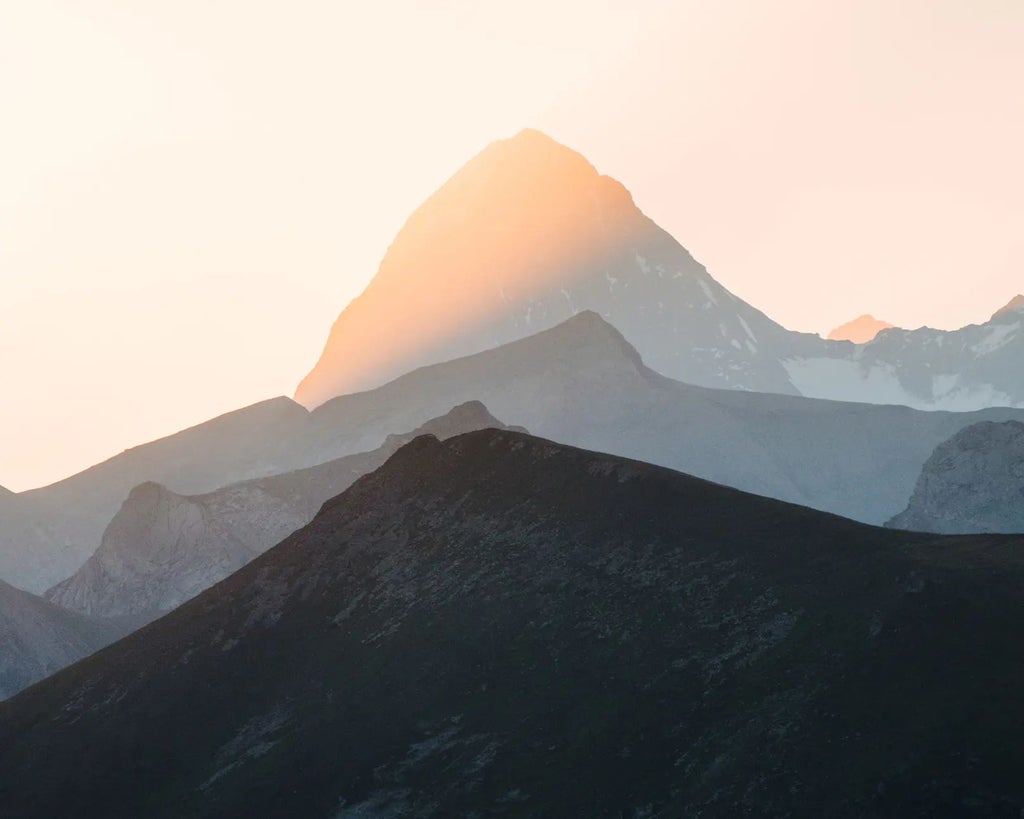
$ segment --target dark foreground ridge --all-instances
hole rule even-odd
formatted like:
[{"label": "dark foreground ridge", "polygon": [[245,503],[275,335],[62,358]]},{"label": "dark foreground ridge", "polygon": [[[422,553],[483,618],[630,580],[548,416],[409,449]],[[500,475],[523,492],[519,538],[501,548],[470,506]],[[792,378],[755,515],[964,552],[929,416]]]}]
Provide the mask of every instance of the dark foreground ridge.
[{"label": "dark foreground ridge", "polygon": [[515,432],[486,430],[449,439],[417,438],[325,507],[313,522],[231,577],[145,629],[0,705],[0,814],[5,817],[362,816],[1018,816],[1024,803],[1021,765],[1024,583],[1021,537],[945,537],[884,530],[744,493],[649,465],[562,446]]}]

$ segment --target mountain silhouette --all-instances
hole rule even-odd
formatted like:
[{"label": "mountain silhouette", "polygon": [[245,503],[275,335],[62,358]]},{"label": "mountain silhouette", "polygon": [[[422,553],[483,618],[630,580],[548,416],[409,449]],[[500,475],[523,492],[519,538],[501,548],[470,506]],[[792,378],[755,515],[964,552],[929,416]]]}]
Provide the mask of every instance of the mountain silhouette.
[{"label": "mountain silhouette", "polygon": [[514,432],[484,430],[448,440],[418,437],[324,508],[313,522],[223,582],[146,628],[0,705],[0,813],[6,817],[336,816],[735,816],[738,810],[765,816],[1019,816],[1024,796],[1017,757],[1024,707],[1013,682],[1024,674],[1019,638],[1024,616],[1024,578],[1019,537],[944,537],[880,529],[741,492],[646,464],[575,449]]}]

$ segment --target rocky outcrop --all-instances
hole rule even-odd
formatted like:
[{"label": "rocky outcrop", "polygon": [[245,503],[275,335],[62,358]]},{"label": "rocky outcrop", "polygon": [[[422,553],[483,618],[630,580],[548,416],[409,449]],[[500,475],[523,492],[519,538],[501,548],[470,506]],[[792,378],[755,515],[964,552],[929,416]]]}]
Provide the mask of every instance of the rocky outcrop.
[{"label": "rocky outcrop", "polygon": [[1024,580],[1019,537],[949,538],[872,528],[639,463],[577,450],[511,432],[484,430],[448,440],[419,437],[324,508],[312,523],[222,583],[128,639],[35,687],[0,708],[0,813],[6,817],[181,816],[710,816],[1017,816],[1024,805],[1024,782],[1014,761],[1024,710],[1015,681],[1024,673],[1019,635],[1024,624]]},{"label": "rocky outcrop", "polygon": [[148,620],[175,608],[237,570],[311,520],[325,501],[343,491],[362,475],[377,468],[402,445],[421,433],[443,438],[487,427],[506,428],[477,400],[458,406],[410,433],[389,436],[379,448],[305,469],[236,484],[199,496],[183,496],[153,482],[134,488],[106,531],[99,547],[79,571],[47,592],[46,597],[55,604],[85,614]]},{"label": "rocky outcrop", "polygon": [[907,508],[888,522],[891,527],[941,533],[1024,532],[1024,424],[1015,420],[1000,423],[984,422],[967,427],[939,446],[924,465]]}]

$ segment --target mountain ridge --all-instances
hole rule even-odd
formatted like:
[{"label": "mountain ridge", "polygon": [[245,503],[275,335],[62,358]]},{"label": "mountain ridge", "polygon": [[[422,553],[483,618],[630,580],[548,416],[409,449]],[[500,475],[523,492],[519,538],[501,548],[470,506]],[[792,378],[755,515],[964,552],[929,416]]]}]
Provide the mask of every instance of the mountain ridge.
[{"label": "mountain ridge", "polygon": [[[0,811],[11,817],[63,816],[385,815],[450,816],[499,811],[594,816],[679,815],[734,816],[738,806],[764,815],[907,816],[964,815],[1016,816],[1024,802],[1022,783],[1005,755],[1018,741],[1024,711],[1008,680],[1024,672],[1017,642],[1024,571],[1017,537],[946,538],[880,529],[731,489],[644,463],[593,453],[514,432],[486,430],[441,441],[421,435],[326,505],[314,521],[234,575],[149,627],[0,706]],[[46,787],[32,776],[46,760]]]}]

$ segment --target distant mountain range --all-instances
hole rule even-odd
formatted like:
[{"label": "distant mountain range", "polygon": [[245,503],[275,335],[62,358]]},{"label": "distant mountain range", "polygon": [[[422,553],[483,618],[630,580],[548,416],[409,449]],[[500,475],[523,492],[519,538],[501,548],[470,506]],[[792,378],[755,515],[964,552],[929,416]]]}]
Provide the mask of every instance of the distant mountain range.
[{"label": "distant mountain range", "polygon": [[584,310],[594,310],[620,330],[652,369],[673,379],[704,386],[959,411],[1024,404],[1024,312],[1012,303],[987,323],[949,332],[929,329],[887,331],[862,346],[789,331],[721,286],[677,241],[642,214],[622,184],[599,174],[583,157],[535,130],[489,145],[416,210],[394,240],[367,289],[342,311],[333,327],[320,360],[299,386],[295,398],[310,408],[341,394],[377,387],[409,370],[488,349],[551,327]]},{"label": "distant mountain range", "polygon": [[128,632],[130,628],[127,622],[106,621],[73,613],[0,581],[0,700],[6,699],[31,684],[102,648]]},{"label": "distant mountain range", "polygon": [[408,433],[390,436],[374,451],[347,456],[314,467],[231,485],[204,495],[182,496],[156,483],[143,484],[133,490],[104,533],[99,548],[75,574],[47,592],[46,598],[66,609],[92,615],[149,620],[172,609],[231,574],[299,528],[310,522],[324,502],[346,490],[356,479],[382,465],[399,447],[424,433],[443,439],[483,428],[507,428],[478,402],[468,402]]},{"label": "distant mountain range", "polygon": [[998,532],[1007,533],[1024,533],[1024,422],[1007,421],[1002,423],[984,422],[966,427],[938,447],[925,464],[907,508],[886,524],[892,527],[942,533]]},{"label": "distant mountain range", "polygon": [[134,487],[155,481],[178,495],[204,494],[240,481],[300,469],[378,447],[396,430],[411,430],[467,401],[481,400],[498,418],[554,440],[664,465],[750,491],[879,524],[903,510],[924,463],[938,445],[964,427],[980,421],[1024,420],[1022,409],[995,408],[974,413],[919,412],[904,407],[822,401],[792,396],[701,388],[676,382],[651,370],[617,330],[593,312],[582,312],[557,327],[482,353],[414,371],[378,389],[332,399],[311,413],[285,398],[255,405],[154,443],[138,447],[54,486],[17,496],[0,529],[0,577],[38,593],[74,574],[100,545],[105,528]]},{"label": "distant mountain range", "polygon": [[514,432],[487,430],[450,439],[417,438],[323,509],[313,523],[169,616],[0,705],[0,814],[6,817],[421,816],[545,815],[550,816],[1018,816],[1024,805],[1018,755],[1024,707],[1015,682],[1023,677],[1024,571],[1020,537],[941,537],[873,528],[639,463],[570,448]]}]

